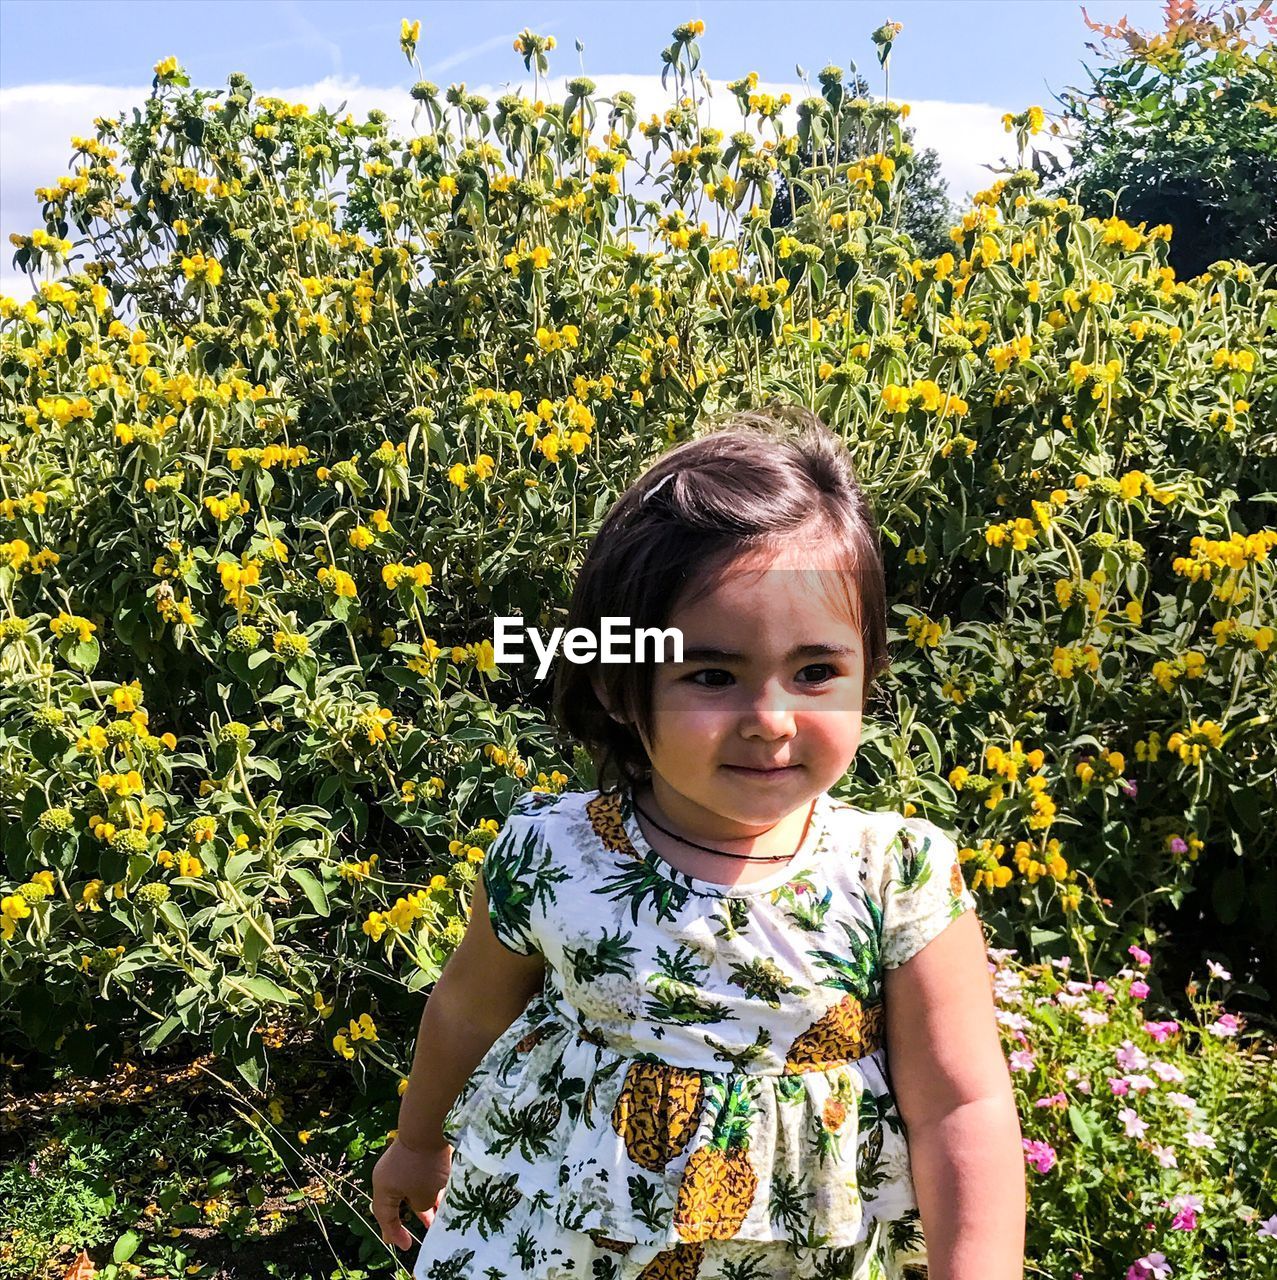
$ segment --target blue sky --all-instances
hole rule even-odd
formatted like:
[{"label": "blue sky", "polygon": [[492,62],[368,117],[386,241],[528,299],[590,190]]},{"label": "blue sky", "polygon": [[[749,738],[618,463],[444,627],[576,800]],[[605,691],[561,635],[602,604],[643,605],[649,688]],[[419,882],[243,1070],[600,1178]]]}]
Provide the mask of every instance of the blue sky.
[{"label": "blue sky", "polygon": [[[906,97],[1037,102],[1067,82],[1079,83],[1088,33],[1076,0],[733,0],[618,2],[611,0],[536,0],[427,3],[368,0],[4,0],[0,7],[0,87],[47,82],[135,84],[148,79],[153,62],[174,53],[201,83],[222,84],[228,71],[241,70],[255,81],[309,83],[330,75],[357,76],[367,84],[401,84],[406,68],[395,42],[401,17],[422,20],[421,58],[428,74],[446,81],[498,83],[523,71],[509,43],[524,26],[558,37],[556,70],[574,75],[580,68],[572,41],[582,39],[587,73],[660,72],[659,51],[677,23],[699,17],[708,24],[703,46],[708,75],[731,78],[753,69],[767,80],[791,79],[797,62],[813,73],[828,62],[874,64],[869,32],[887,18],[906,24],[893,61],[893,94]],[[1113,21],[1123,14],[1145,28],[1159,24],[1160,0],[1093,0],[1086,8],[1092,18]]]},{"label": "blue sky", "polygon": [[[147,96],[154,62],[174,54],[198,85],[223,88],[230,71],[246,72],[258,91],[335,109],[342,102],[359,117],[376,105],[410,133],[412,71],[397,48],[400,19],[419,18],[423,26],[418,54],[427,76],[442,86],[458,81],[488,95],[531,85],[511,41],[525,27],[556,37],[551,76],[591,75],[603,93],[631,87],[642,114],[668,105],[669,95],[659,86],[660,52],[675,25],[699,17],[706,23],[701,66],[715,86],[754,70],[765,87],[802,94],[796,63],[812,78],[827,63],[858,66],[878,95],[884,88],[869,33],[888,18],[905,24],[891,61],[890,97],[911,103],[918,144],[937,148],[952,197],[959,202],[993,178],[986,166],[1007,160],[1010,141],[999,124],[1000,114],[1038,104],[1051,111],[1055,92],[1086,83],[1087,42],[1095,42],[1076,0],[686,0],[546,0],[439,2],[365,0],[0,0],[0,292],[25,295],[30,287],[10,269],[7,235],[37,226],[38,208],[31,191],[68,171],[68,140],[73,133],[90,134],[94,116],[111,115]],[[1161,0],[1093,0],[1085,5],[1092,19],[1114,22],[1125,13],[1137,28],[1161,28]],[[721,90],[712,105],[715,125],[737,128]]]}]

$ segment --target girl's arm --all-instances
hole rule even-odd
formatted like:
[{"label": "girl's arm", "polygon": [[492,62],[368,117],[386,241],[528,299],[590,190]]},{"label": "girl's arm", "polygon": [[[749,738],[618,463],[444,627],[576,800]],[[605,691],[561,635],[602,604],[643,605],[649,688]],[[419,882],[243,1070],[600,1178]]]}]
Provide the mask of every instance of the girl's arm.
[{"label": "girl's arm", "polygon": [[999,1040],[984,935],[977,913],[969,909],[902,965],[884,970],[887,1054],[892,1091],[906,1128],[910,1162],[927,1248],[929,1280],[1023,1280],[1026,1185],[1021,1133],[1008,1067]]},{"label": "girl's arm", "polygon": [[431,992],[421,1018],[409,1083],[401,1100],[396,1141],[419,1153],[434,1153],[448,1147],[440,1126],[465,1082],[498,1037],[508,1028],[543,984],[544,960],[540,953],[525,957],[505,947],[493,933],[482,876],[475,879],[469,926]]}]

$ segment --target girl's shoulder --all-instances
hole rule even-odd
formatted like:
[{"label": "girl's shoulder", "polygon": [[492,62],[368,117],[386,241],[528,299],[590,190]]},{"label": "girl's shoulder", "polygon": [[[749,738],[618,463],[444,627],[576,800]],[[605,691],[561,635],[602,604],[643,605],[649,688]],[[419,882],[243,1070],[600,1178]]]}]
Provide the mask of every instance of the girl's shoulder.
[{"label": "girl's shoulder", "polygon": [[582,824],[597,829],[604,818],[604,812],[611,802],[598,791],[568,791],[554,792],[531,790],[518,796],[513,802],[507,820],[507,825],[514,823],[525,828],[530,825],[535,828],[542,842],[551,846],[562,847],[565,843],[580,843]]},{"label": "girl's shoulder", "polygon": [[870,809],[826,795],[827,824],[830,838],[844,856],[858,863],[861,870],[867,872],[862,881],[879,882],[891,873],[901,859],[908,861],[921,852],[943,857],[956,852],[958,842],[942,828],[932,821],[917,815],[906,815],[895,809]]},{"label": "girl's shoulder", "polygon": [[899,811],[870,809],[826,793],[824,800],[827,825],[834,839],[843,844],[853,846],[866,854],[884,851],[899,834],[905,819]]},{"label": "girl's shoulder", "polygon": [[569,791],[553,792],[530,790],[517,796],[512,803],[510,814],[534,819],[548,825],[557,819],[580,813],[588,802],[601,794],[597,791]]}]

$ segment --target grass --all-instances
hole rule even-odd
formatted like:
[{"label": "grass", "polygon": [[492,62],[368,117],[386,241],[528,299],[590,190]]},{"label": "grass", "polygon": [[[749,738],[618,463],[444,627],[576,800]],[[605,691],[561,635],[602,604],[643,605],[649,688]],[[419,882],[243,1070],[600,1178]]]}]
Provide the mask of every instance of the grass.
[{"label": "grass", "polygon": [[11,1087],[0,1094],[0,1137],[7,1153],[0,1167],[0,1280],[63,1280],[83,1254],[99,1280],[258,1280],[357,1280],[374,1275],[394,1277],[410,1254],[391,1256],[368,1212],[371,1166],[385,1143],[364,1137],[393,1125],[394,1095],[371,1102],[345,1071],[329,1071],[314,1046],[303,1043],[274,1058],[277,1073],[265,1095],[250,1097],[212,1056],[151,1066],[126,1060],[103,1080],[66,1079],[34,1092]]}]

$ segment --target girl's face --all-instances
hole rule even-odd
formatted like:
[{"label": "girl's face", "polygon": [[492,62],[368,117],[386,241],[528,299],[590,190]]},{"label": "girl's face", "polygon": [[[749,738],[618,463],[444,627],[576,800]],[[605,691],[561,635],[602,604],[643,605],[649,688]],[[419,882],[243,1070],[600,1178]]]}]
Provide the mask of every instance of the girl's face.
[{"label": "girl's face", "polygon": [[796,567],[813,552],[810,546],[767,560],[737,561],[712,593],[675,611],[668,624],[683,631],[683,662],[658,663],[653,690],[654,741],[643,740],[653,766],[653,789],[665,812],[703,826],[717,827],[725,840],[772,825],[836,783],[844,775],[858,748],[862,728],[863,651],[859,632],[847,615],[847,596],[857,598],[843,571]]}]

